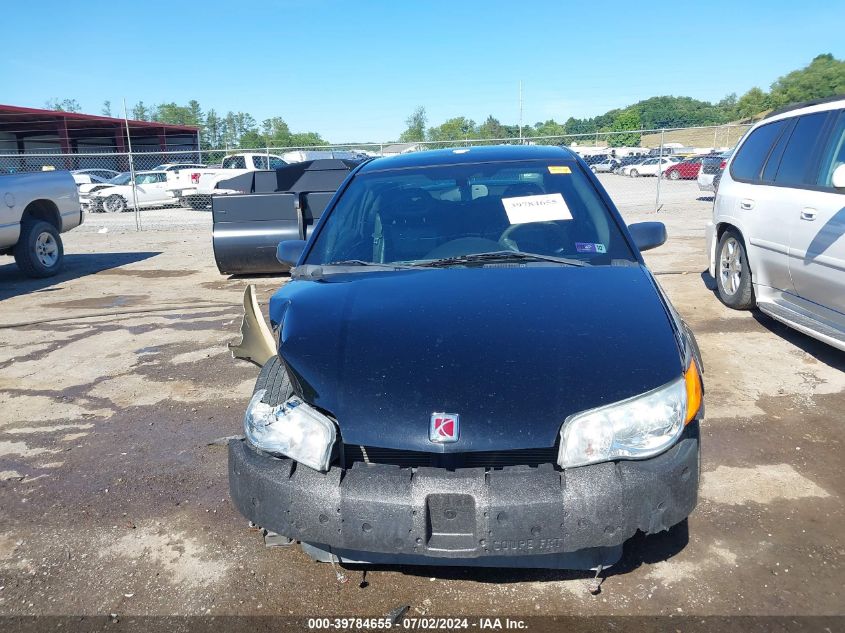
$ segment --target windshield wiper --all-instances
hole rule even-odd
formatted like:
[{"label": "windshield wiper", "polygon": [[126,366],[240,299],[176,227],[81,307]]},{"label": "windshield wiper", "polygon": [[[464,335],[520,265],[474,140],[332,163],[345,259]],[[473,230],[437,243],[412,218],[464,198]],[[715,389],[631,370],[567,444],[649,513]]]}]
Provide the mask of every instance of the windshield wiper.
[{"label": "windshield wiper", "polygon": [[583,260],[507,250],[483,253],[469,254],[420,262],[414,265],[420,267],[442,267],[459,264],[472,263],[505,262],[519,261],[528,262],[550,262],[565,265],[582,267],[592,265]]},{"label": "windshield wiper", "polygon": [[356,272],[362,268],[378,271],[391,271],[405,269],[413,269],[417,267],[411,265],[398,263],[389,263],[369,262],[362,260],[355,259],[335,261],[323,264],[303,264],[292,269],[291,276],[296,279],[317,279],[327,274],[336,273]]},{"label": "windshield wiper", "polygon": [[369,262],[364,260],[354,259],[346,260],[334,261],[324,264],[319,264],[322,266],[333,266],[342,267],[349,266],[376,267],[382,269],[398,269],[413,268],[409,265],[400,263],[391,263],[387,262],[383,263],[377,262]]}]

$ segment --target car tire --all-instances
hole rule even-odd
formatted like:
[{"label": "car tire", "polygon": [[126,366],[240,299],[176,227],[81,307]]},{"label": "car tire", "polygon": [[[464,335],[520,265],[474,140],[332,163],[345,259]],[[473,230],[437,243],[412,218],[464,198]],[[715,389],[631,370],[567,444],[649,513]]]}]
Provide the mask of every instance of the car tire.
[{"label": "car tire", "polygon": [[639,174],[638,170],[634,169],[631,169],[629,173],[630,177],[635,178],[636,178],[640,175]]},{"label": "car tire", "polygon": [[669,172],[669,178],[672,180],[676,180],[680,179],[680,174],[677,170],[673,170]]},{"label": "car tire", "polygon": [[740,234],[732,229],[728,229],[722,235],[718,243],[716,255],[716,279],[717,293],[721,301],[728,307],[738,310],[746,310],[755,306],[755,301],[749,264],[744,243]]},{"label": "car tire", "polygon": [[275,355],[264,364],[257,379],[253,394],[263,389],[267,391],[261,401],[266,404],[273,406],[281,404],[294,395],[294,391],[286,368],[278,355]]},{"label": "car tire", "polygon": [[115,213],[120,213],[126,211],[127,207],[126,201],[120,194],[112,194],[105,199],[102,203],[102,208],[104,212]]},{"label": "car tire", "polygon": [[596,168],[592,166],[591,165],[590,169],[594,175],[595,173],[596,175],[597,171]]},{"label": "car tire", "polygon": [[27,277],[44,278],[52,276],[58,273],[62,266],[63,260],[63,246],[61,238],[56,228],[49,222],[25,220],[22,225],[20,238],[14,249],[14,257],[19,268]]}]

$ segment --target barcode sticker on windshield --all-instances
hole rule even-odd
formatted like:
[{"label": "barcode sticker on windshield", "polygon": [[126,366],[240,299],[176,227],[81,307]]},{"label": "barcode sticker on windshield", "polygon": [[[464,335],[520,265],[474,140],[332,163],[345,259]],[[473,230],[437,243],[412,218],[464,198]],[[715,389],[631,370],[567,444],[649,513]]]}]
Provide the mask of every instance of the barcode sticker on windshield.
[{"label": "barcode sticker on windshield", "polygon": [[501,199],[510,223],[517,224],[548,221],[567,220],[574,219],[561,193],[506,198]]}]

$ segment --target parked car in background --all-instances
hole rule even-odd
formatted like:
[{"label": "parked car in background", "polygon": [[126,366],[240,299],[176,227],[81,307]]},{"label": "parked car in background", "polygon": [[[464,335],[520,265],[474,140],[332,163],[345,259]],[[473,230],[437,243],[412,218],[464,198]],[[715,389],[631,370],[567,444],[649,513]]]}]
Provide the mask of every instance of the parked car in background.
[{"label": "parked car in background", "polygon": [[600,162],[594,163],[588,163],[591,170],[595,173],[609,173],[614,171],[620,164],[620,160],[613,158],[606,158]]},{"label": "parked car in background", "polygon": [[71,171],[73,178],[77,185],[105,182],[118,175],[120,172],[108,169],[92,168],[87,169],[80,169]]},{"label": "parked car in background", "polygon": [[775,113],[756,125],[742,140],[723,172],[716,196],[712,221],[707,227],[709,271],[715,277],[718,296],[726,306],[737,309],[757,308],[787,325],[845,351],[845,168],[845,99],[840,97]]},{"label": "parked car in background", "polygon": [[733,150],[717,154],[709,155],[704,158],[701,167],[697,176],[697,183],[700,191],[705,191],[716,192],[722,172],[725,168]]},{"label": "parked car in background", "polygon": [[656,221],[627,225],[572,151],[550,146],[494,146],[417,152],[366,162],[350,174],[308,240],[281,241],[277,258],[294,267],[290,280],[270,299],[269,314],[277,340],[256,308],[252,286],[245,297],[244,341],[232,349],[263,365],[244,417],[244,437],[229,441],[229,488],[235,507],[258,527],[295,541],[316,561],[351,563],[600,569],[619,561],[624,542],[639,532],[659,533],[683,522],[696,505],[699,476],[699,424],[703,418],[701,361],[695,339],[653,277],[639,252],[665,242],[665,227]]},{"label": "parked car in background", "polygon": [[86,198],[82,203],[84,208],[92,212],[104,212],[117,213],[131,209],[137,199],[138,206],[142,208],[151,207],[174,206],[178,203],[170,196],[167,190],[167,172],[161,171],[143,171],[135,173],[135,191],[133,196],[133,190],[128,173],[125,179],[120,178],[122,184],[112,183],[87,194]]},{"label": "parked car in background", "polygon": [[78,226],[83,222],[83,213],[80,207],[76,183],[68,171],[48,171],[0,176],[0,199],[5,203],[0,206],[0,255],[13,255],[20,270],[28,276],[38,278],[56,275],[62,267],[64,251],[60,234]]},{"label": "parked car in background", "polygon": [[613,171],[617,174],[622,174],[622,170],[626,167],[632,165],[641,163],[649,158],[643,155],[630,155],[619,159],[619,164]]},{"label": "parked car in background", "polygon": [[648,158],[641,162],[623,168],[621,173],[630,177],[649,176],[656,176],[670,166],[678,163],[682,160],[677,157],[666,157],[662,158]]},{"label": "parked car in background", "polygon": [[161,171],[172,172],[184,169],[199,169],[208,167],[207,165],[196,163],[164,163],[152,168],[150,171]]},{"label": "parked car in background", "polygon": [[663,172],[665,177],[672,180],[687,179],[696,179],[700,170],[705,157],[701,156],[696,156],[691,158],[685,159],[680,162],[670,166]]},{"label": "parked car in background", "polygon": [[167,188],[171,197],[181,206],[186,206],[196,209],[204,209],[211,206],[211,195],[223,195],[229,191],[216,188],[221,180],[229,179],[239,175],[254,171],[267,170],[275,170],[288,164],[282,157],[272,154],[251,152],[229,155],[225,157],[220,168],[205,167],[193,169],[179,169],[169,182]]}]

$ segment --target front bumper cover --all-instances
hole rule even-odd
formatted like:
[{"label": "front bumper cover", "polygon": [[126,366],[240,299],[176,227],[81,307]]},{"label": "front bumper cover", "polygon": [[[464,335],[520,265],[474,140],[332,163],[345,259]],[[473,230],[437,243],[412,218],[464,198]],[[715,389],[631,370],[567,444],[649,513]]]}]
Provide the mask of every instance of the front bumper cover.
[{"label": "front bumper cover", "polygon": [[255,523],[271,531],[332,551],[365,552],[437,559],[480,559],[517,557],[570,553],[591,548],[617,548],[638,530],[655,534],[686,519],[697,503],[699,472],[699,422],[690,423],[679,441],[664,453],[646,460],[603,463],[560,471],[548,464],[537,468],[517,466],[496,470],[420,468],[414,470],[391,465],[357,464],[345,471],[335,467],[323,474],[294,462],[260,453],[239,439],[229,442],[229,477],[231,498],[241,513]]}]

